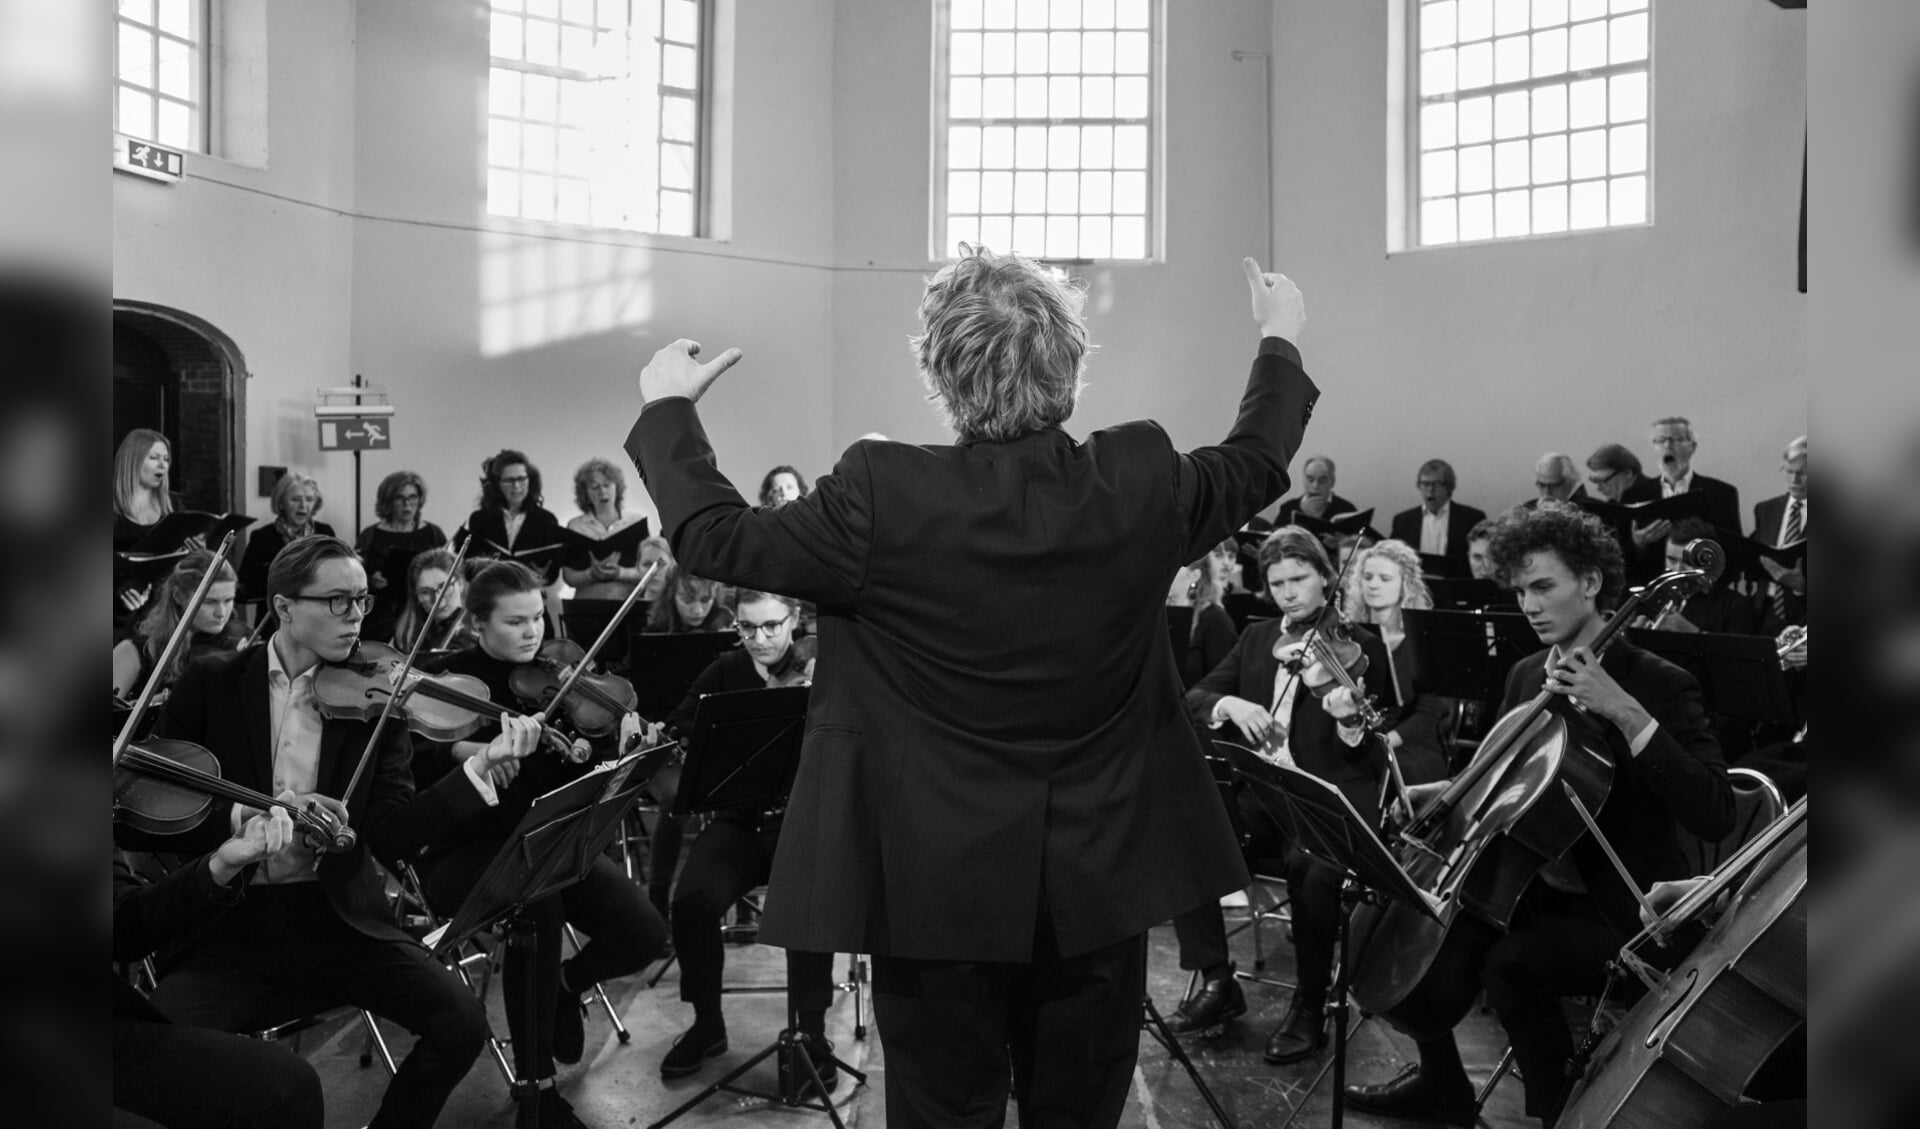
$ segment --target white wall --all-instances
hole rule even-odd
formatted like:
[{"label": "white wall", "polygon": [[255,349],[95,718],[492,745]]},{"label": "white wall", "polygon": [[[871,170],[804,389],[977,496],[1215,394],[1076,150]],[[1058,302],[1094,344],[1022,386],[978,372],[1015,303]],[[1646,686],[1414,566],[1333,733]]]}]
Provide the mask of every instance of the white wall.
[{"label": "white wall", "polygon": [[1494,245],[1385,254],[1388,0],[1336,4],[1290,3],[1275,6],[1277,218],[1282,266],[1303,285],[1310,319],[1303,346],[1324,395],[1309,432],[1308,449],[1337,457],[1340,493],[1387,513],[1416,504],[1415,469],[1428,456],[1446,457],[1459,471],[1459,499],[1492,511],[1532,495],[1531,461],[1547,449],[1565,450],[1579,462],[1604,441],[1626,442],[1657,473],[1647,441],[1649,421],[1670,414],[1689,416],[1701,437],[1696,467],[1739,486],[1745,507],[1782,490],[1778,453],[1806,424],[1805,297],[1796,292],[1796,245],[1806,101],[1804,15],[1754,0],[1693,0],[1655,5],[1654,227]]}]

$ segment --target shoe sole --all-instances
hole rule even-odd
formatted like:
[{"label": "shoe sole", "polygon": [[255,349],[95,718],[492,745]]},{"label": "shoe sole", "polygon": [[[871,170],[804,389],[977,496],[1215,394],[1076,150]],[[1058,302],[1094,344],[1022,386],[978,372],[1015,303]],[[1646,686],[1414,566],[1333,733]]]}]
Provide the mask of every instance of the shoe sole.
[{"label": "shoe sole", "polygon": [[722,1040],[703,1050],[701,1060],[689,1066],[679,1067],[669,1067],[663,1063],[660,1072],[662,1078],[670,1080],[687,1077],[697,1073],[704,1068],[706,1061],[726,1053],[729,1048],[727,1040]]},{"label": "shoe sole", "polygon": [[1280,1056],[1263,1053],[1263,1060],[1272,1065],[1291,1065],[1310,1058],[1324,1050],[1328,1042],[1324,1037],[1311,1047],[1298,1053]]},{"label": "shoe sole", "polygon": [[1179,1030],[1168,1027],[1172,1034],[1184,1038],[1217,1038],[1224,1034],[1227,1023],[1240,1019],[1247,1013],[1248,1009],[1243,1003],[1238,1009],[1229,1011],[1222,1015],[1213,1023],[1208,1026]]}]

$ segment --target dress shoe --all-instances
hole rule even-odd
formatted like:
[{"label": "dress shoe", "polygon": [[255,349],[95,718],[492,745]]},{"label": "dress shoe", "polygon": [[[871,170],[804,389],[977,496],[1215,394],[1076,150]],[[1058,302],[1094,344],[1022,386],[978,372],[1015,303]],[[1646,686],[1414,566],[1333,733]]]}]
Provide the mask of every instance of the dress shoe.
[{"label": "dress shoe", "polygon": [[584,1010],[581,996],[568,990],[563,984],[558,993],[552,1047],[553,1059],[562,1064],[576,1064],[582,1059],[584,1048]]},{"label": "dress shoe", "polygon": [[[796,1100],[831,1094],[837,1087],[839,1078],[837,1065],[831,1054],[834,1044],[822,1036],[802,1032],[796,1036],[790,1052],[783,1054],[780,1061],[781,1091]],[[813,1070],[818,1075],[824,1091],[816,1090],[813,1078],[802,1061],[802,1056],[812,1064]]]},{"label": "dress shoe", "polygon": [[699,1071],[707,1061],[728,1051],[728,1041],[724,1022],[705,1023],[697,1019],[695,1024],[677,1039],[662,1060],[660,1071],[663,1079],[674,1079],[689,1076]]},{"label": "dress shoe", "polygon": [[1325,1043],[1325,1013],[1322,1008],[1305,1006],[1295,1001],[1268,1040],[1264,1054],[1265,1062],[1277,1065],[1291,1064],[1305,1059],[1320,1049]]},{"label": "dress shoe", "polygon": [[1463,1077],[1451,1082],[1443,1082],[1427,1077],[1416,1064],[1410,1064],[1391,1080],[1382,1083],[1348,1085],[1345,1091],[1347,1105],[1353,1109],[1400,1118],[1440,1122],[1460,1126],[1473,1126],[1478,1118],[1471,1084]]},{"label": "dress shoe", "polygon": [[1248,1009],[1244,994],[1237,980],[1230,974],[1219,979],[1204,980],[1198,992],[1183,1002],[1166,1021],[1167,1029],[1176,1035],[1197,1034],[1210,1037],[1220,1034],[1226,1022],[1244,1015]]}]

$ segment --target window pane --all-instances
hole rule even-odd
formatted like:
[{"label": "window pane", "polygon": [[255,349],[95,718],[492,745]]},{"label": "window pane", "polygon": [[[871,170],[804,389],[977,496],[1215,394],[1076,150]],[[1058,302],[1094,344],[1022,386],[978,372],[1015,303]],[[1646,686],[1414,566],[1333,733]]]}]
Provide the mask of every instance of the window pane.
[{"label": "window pane", "polygon": [[1613,76],[1609,81],[1610,101],[1609,119],[1614,122],[1625,122],[1643,120],[1647,115],[1647,74],[1642,72]]},{"label": "window pane", "polygon": [[1110,28],[1114,26],[1114,0],[1084,0],[1082,12],[1083,26],[1097,28]]},{"label": "window pane", "polygon": [[1113,126],[1088,126],[1082,130],[1082,167],[1093,168],[1112,168],[1113,136]]},{"label": "window pane", "polygon": [[1013,247],[1012,230],[1012,221],[1010,216],[982,216],[980,238],[983,246],[1005,252]]},{"label": "window pane", "polygon": [[1145,118],[1148,113],[1148,80],[1143,77],[1124,77],[1114,80],[1115,91],[1113,113],[1115,117],[1135,119]]},{"label": "window pane", "polygon": [[1112,221],[1103,216],[1086,216],[1079,219],[1079,252],[1082,257],[1096,259],[1111,257],[1112,253],[1111,233]]},{"label": "window pane", "polygon": [[1455,171],[1455,154],[1451,150],[1423,154],[1421,168],[1420,195],[1424,197],[1452,195],[1456,192]]},{"label": "window pane", "polygon": [[197,30],[194,26],[192,0],[159,0],[157,11],[157,22],[160,29],[172,35],[190,39],[196,36]]},{"label": "window pane", "polygon": [[948,114],[950,118],[978,119],[982,116],[981,89],[981,80],[974,78],[953,78],[949,84]]},{"label": "window pane", "polygon": [[1565,134],[1535,138],[1532,142],[1532,182],[1536,185],[1556,183],[1567,179],[1568,163],[1568,144]]},{"label": "window pane", "polygon": [[1053,116],[1059,118],[1080,117],[1080,79],[1073,77],[1056,77],[1048,79],[1048,102]]},{"label": "window pane", "polygon": [[977,168],[980,164],[980,128],[971,126],[955,126],[949,128],[947,157],[949,166],[957,168]]},{"label": "window pane", "polygon": [[1458,38],[1462,42],[1488,38],[1493,34],[1493,9],[1492,0],[1460,0],[1458,11]]},{"label": "window pane", "polygon": [[1495,35],[1507,35],[1527,30],[1530,20],[1530,0],[1496,0],[1494,23]]},{"label": "window pane", "polygon": [[1441,0],[1441,2],[1426,4],[1420,9],[1420,40],[1422,48],[1432,48],[1450,46],[1456,41],[1455,24],[1456,17],[1454,0]]},{"label": "window pane", "polygon": [[1079,185],[1077,172],[1069,171],[1051,171],[1047,178],[1047,210],[1051,213],[1072,213],[1077,211]]},{"label": "window pane", "polygon": [[156,139],[160,144],[184,149],[194,147],[191,108],[186,104],[160,98],[157,102],[158,110],[158,126]]},{"label": "window pane", "polygon": [[527,218],[541,220],[550,220],[554,218],[555,210],[554,188],[551,176],[529,173],[522,178],[522,215]]},{"label": "window pane", "polygon": [[948,218],[948,235],[944,250],[945,254],[958,256],[960,243],[965,243],[971,245],[979,243],[979,221],[977,217],[956,215]]},{"label": "window pane", "polygon": [[1115,5],[1115,26],[1122,28],[1145,28],[1149,26],[1149,0],[1119,0]]},{"label": "window pane", "polygon": [[1032,214],[1045,212],[1045,194],[1046,184],[1044,172],[1032,171],[1014,173],[1014,185],[1013,208],[1014,212]]},{"label": "window pane", "polygon": [[1610,206],[1609,219],[1612,224],[1635,224],[1646,222],[1646,179],[1640,176],[1631,176],[1616,179],[1610,182]]},{"label": "window pane", "polygon": [[1017,0],[1016,17],[1017,26],[1024,28],[1044,28],[1048,25],[1049,7],[1047,0]]},{"label": "window pane", "polygon": [[1082,112],[1084,116],[1091,118],[1111,117],[1113,113],[1113,79],[1103,78],[1087,78],[1082,80]]},{"label": "window pane", "polygon": [[547,75],[527,74],[524,78],[524,116],[531,120],[544,121],[554,121],[557,117],[557,80]]},{"label": "window pane", "polygon": [[670,96],[662,98],[662,136],[664,140],[691,142],[696,141],[696,106],[692,99],[681,97]]},{"label": "window pane", "polygon": [[1023,31],[1016,35],[1015,69],[1018,74],[1043,74],[1047,71],[1048,49],[1048,37],[1045,32]]},{"label": "window pane", "polygon": [[1534,189],[1532,197],[1533,208],[1532,229],[1535,234],[1549,234],[1567,231],[1567,189],[1564,184]]},{"label": "window pane", "polygon": [[1421,57],[1420,86],[1422,96],[1432,96],[1452,93],[1456,88],[1455,67],[1455,51],[1450,48],[1425,52]]},{"label": "window pane", "polygon": [[148,32],[121,23],[118,29],[118,53],[117,76],[124,81],[151,88],[156,84],[153,65],[153,36]]},{"label": "window pane", "polygon": [[552,172],[555,168],[557,142],[554,127],[544,125],[528,125],[523,128],[522,139],[523,167],[531,171]]},{"label": "window pane", "polygon": [[1080,0],[1051,0],[1049,22],[1051,26],[1061,28],[1078,27],[1080,20]]},{"label": "window pane", "polygon": [[[1048,140],[1048,167],[1055,169],[1070,169],[1079,167],[1080,149],[1080,126],[1054,126],[1049,129]],[[1070,207],[1064,210],[1074,210]]]},{"label": "window pane", "polygon": [[526,0],[526,9],[529,14],[550,19],[558,16],[559,12],[558,0]]},{"label": "window pane", "polygon": [[525,31],[525,60],[531,63],[548,66],[558,65],[559,58],[558,45],[558,24],[541,20],[527,20]]},{"label": "window pane", "polygon": [[1076,31],[1055,31],[1049,36],[1049,70],[1056,73],[1074,73],[1079,70],[1080,52],[1080,34]]},{"label": "window pane", "polygon": [[667,0],[664,22],[664,31],[667,38],[686,43],[697,43],[699,39],[698,5],[688,0]]},{"label": "window pane", "polygon": [[499,120],[489,122],[488,141],[488,165],[512,168],[521,165],[520,128],[518,122]]},{"label": "window pane", "polygon": [[1560,132],[1567,128],[1567,89],[1565,85],[1557,84],[1535,88],[1532,92],[1532,130],[1536,133]]},{"label": "window pane", "polygon": [[981,116],[990,119],[1001,119],[1014,117],[1014,102],[1015,79],[1006,77],[986,78],[982,84],[981,107]]},{"label": "window pane", "polygon": [[1537,29],[1555,26],[1566,23],[1568,10],[1567,0],[1532,0],[1532,26]]},{"label": "window pane", "polygon": [[1500,192],[1495,196],[1495,233],[1497,237],[1507,237],[1522,236],[1530,233],[1531,209],[1530,192],[1526,191]]},{"label": "window pane", "polygon": [[587,182],[575,178],[558,181],[556,220],[567,223],[586,223],[591,221],[591,205]]},{"label": "window pane", "polygon": [[1492,196],[1487,195],[1475,195],[1459,198],[1458,233],[1461,241],[1474,241],[1488,239],[1493,236]]},{"label": "window pane", "polygon": [[1563,73],[1567,68],[1567,32],[1563,29],[1554,29],[1537,33],[1532,38],[1533,59],[1532,72],[1533,77],[1543,77]]},{"label": "window pane", "polygon": [[520,212],[519,177],[517,173],[507,170],[489,169],[487,184],[487,206],[490,214],[512,216]]},{"label": "window pane", "polygon": [[1495,81],[1501,83],[1522,82],[1528,77],[1530,62],[1529,36],[1514,36],[1495,41]]},{"label": "window pane", "polygon": [[1492,150],[1490,146],[1482,145],[1463,149],[1458,152],[1458,188],[1461,193],[1485,192],[1492,187]]},{"label": "window pane", "polygon": [[591,28],[568,25],[561,29],[561,66],[567,69],[597,74],[594,53],[594,34]]},{"label": "window pane", "polygon": [[1115,52],[1115,38],[1112,33],[1100,32],[1088,32],[1083,37],[1083,55],[1082,70],[1089,73],[1110,73],[1114,70]]},{"label": "window pane", "polygon": [[1420,141],[1422,149],[1449,148],[1455,144],[1455,103],[1448,102],[1425,105],[1421,110]]},{"label": "window pane", "polygon": [[1614,175],[1643,172],[1647,164],[1647,135],[1644,123],[1613,127],[1610,133],[1610,154],[1609,171]]},{"label": "window pane", "polygon": [[517,116],[520,111],[520,76],[518,72],[494,66],[490,72],[489,97],[489,112],[494,115]]},{"label": "window pane", "polygon": [[666,46],[662,53],[662,84],[691,90],[697,86],[698,60],[696,51],[691,48],[676,46]]},{"label": "window pane", "polygon": [[982,69],[985,74],[1010,74],[1015,68],[1014,36],[1010,33],[999,32],[985,34],[982,38]]},{"label": "window pane", "polygon": [[1009,212],[1013,211],[1014,174],[1007,172],[986,172],[981,176],[980,208],[981,212]]},{"label": "window pane", "polygon": [[120,132],[141,139],[157,141],[153,119],[153,100],[151,95],[128,87],[119,87],[118,92],[118,116],[117,127]]},{"label": "window pane", "polygon": [[144,24],[154,24],[154,0],[119,0],[117,9],[119,13]]},{"label": "window pane", "polygon": [[995,29],[1010,28],[1014,26],[1015,4],[1014,0],[985,0],[983,11],[984,26]]},{"label": "window pane", "polygon": [[1474,144],[1490,140],[1493,134],[1492,100],[1489,96],[1462,100],[1458,105],[1458,131],[1460,144]]},{"label": "window pane", "polygon": [[693,198],[691,194],[678,192],[661,192],[660,197],[660,230],[665,234],[694,235],[694,217]]},{"label": "window pane", "polygon": [[1456,241],[1457,237],[1455,201],[1451,199],[1426,201],[1421,207],[1421,241],[1425,244],[1444,244]]},{"label": "window pane", "polygon": [[1077,246],[1078,224],[1075,216],[1050,216],[1047,222],[1046,251],[1047,257],[1062,259],[1077,257]]},{"label": "window pane", "polygon": [[1083,172],[1080,177],[1080,188],[1081,192],[1078,210],[1082,212],[1098,212],[1102,213],[1112,211],[1112,186],[1113,174],[1105,172]]},{"label": "window pane", "polygon": [[1015,130],[1015,167],[1023,169],[1044,169],[1047,165],[1047,128],[1043,126],[1021,126]]},{"label": "window pane", "polygon": [[947,187],[947,206],[951,211],[969,213],[977,211],[980,204],[980,173],[970,171],[960,172],[949,172]]},{"label": "window pane", "polygon": [[1114,168],[1119,169],[1145,169],[1147,162],[1147,129],[1143,126],[1121,126],[1114,129]]},{"label": "window pane", "polygon": [[1605,124],[1607,111],[1607,80],[1597,78],[1572,83],[1569,92],[1569,125],[1576,129]]},{"label": "window pane", "polygon": [[976,33],[960,33],[950,36],[949,70],[952,75],[970,75],[980,73],[981,65],[982,37]]},{"label": "window pane", "polygon": [[1118,73],[1145,74],[1149,70],[1150,48],[1149,35],[1145,32],[1121,32],[1115,35],[1115,68]]},{"label": "window pane", "polygon": [[1113,256],[1117,258],[1144,258],[1147,252],[1145,237],[1145,223],[1143,218],[1128,216],[1116,216],[1113,221]]},{"label": "window pane", "polygon": [[1505,189],[1527,186],[1530,179],[1530,145],[1525,139],[1499,143],[1494,147],[1495,187]]},{"label": "window pane", "polygon": [[1605,129],[1573,134],[1570,140],[1570,172],[1573,179],[1583,179],[1605,175],[1607,170],[1607,138]]},{"label": "window pane", "polygon": [[1526,91],[1513,91],[1496,96],[1494,100],[1495,137],[1500,138],[1510,138],[1523,136],[1527,133],[1530,115],[1530,97]]},{"label": "window pane", "polygon": [[1139,172],[1117,172],[1113,178],[1113,211],[1117,214],[1143,214],[1146,210],[1146,174]]},{"label": "window pane", "polygon": [[1569,68],[1576,71],[1593,69],[1605,65],[1607,60],[1607,43],[1606,26],[1604,22],[1596,21],[1577,25],[1572,28],[1569,41]]},{"label": "window pane", "polygon": [[1041,75],[1023,75],[1015,79],[1015,99],[1016,115],[1023,118],[1043,118],[1048,116],[1046,103],[1048,80]]},{"label": "window pane", "polygon": [[1012,128],[1005,126],[989,126],[982,130],[982,168],[1011,168],[1013,164],[1014,145]]},{"label": "window pane", "polygon": [[524,58],[523,29],[524,22],[520,17],[496,13],[491,17],[490,50],[492,57],[517,61]]},{"label": "window pane", "polygon": [[1607,187],[1605,181],[1588,181],[1572,185],[1570,193],[1570,228],[1574,230],[1590,229],[1604,226],[1607,222]]},{"label": "window pane", "polygon": [[1611,12],[1618,13],[1645,9],[1648,5],[1648,0],[1611,0]]},{"label": "window pane", "polygon": [[1491,42],[1483,41],[1459,48],[1457,54],[1457,77],[1459,89],[1466,90],[1492,85],[1493,80],[1493,46]]},{"label": "window pane", "polygon": [[158,88],[162,93],[191,102],[195,98],[194,63],[197,53],[191,45],[175,40],[163,38],[158,43],[159,57]]},{"label": "window pane", "polygon": [[1610,21],[1610,59],[1613,64],[1629,63],[1645,59],[1648,53],[1648,18],[1644,13],[1617,18]]},{"label": "window pane", "polygon": [[1016,253],[1032,258],[1045,258],[1045,217],[1037,215],[1014,216],[1013,226],[1012,247]]},{"label": "window pane", "polygon": [[1607,13],[1607,0],[1571,0],[1569,14],[1571,20],[1578,21],[1593,18]]}]

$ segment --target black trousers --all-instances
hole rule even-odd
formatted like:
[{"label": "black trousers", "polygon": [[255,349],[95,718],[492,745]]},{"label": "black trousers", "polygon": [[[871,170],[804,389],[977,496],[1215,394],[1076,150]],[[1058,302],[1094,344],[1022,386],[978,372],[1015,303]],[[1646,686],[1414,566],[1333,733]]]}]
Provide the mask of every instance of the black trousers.
[{"label": "black trousers", "polygon": [[[697,1013],[717,1014],[721,998],[725,955],[720,920],[727,909],[754,887],[767,881],[778,832],[750,830],[738,823],[716,817],[694,842],[672,893],[671,924],[674,947],[681,966],[681,999],[694,1005]],[[788,995],[805,1028],[822,1016],[832,1002],[831,954],[787,950]]]},{"label": "black trousers", "polygon": [[1124,1109],[1137,1057],[1145,986],[1145,938],[1139,935],[1089,953],[1062,956],[1044,909],[1031,963],[920,960],[876,955],[873,959],[876,1018],[886,1044],[888,1076],[886,1122],[890,1129],[995,1129],[1004,1124],[1010,1077],[1021,1129],[1115,1126]]},{"label": "black trousers", "polygon": [[419,1038],[395,1075],[371,1124],[382,1129],[431,1125],[486,1043],[487,1021],[480,1000],[418,944],[370,938],[339,918],[315,881],[281,886],[250,886],[245,901],[226,913],[156,986],[152,1002],[180,1024],[230,1032],[245,1032],[307,1012],[345,1004],[363,1007],[408,1029]]},{"label": "black trousers", "polygon": [[[1571,1085],[1566,1069],[1576,1047],[1562,1004],[1563,997],[1596,993],[1604,987],[1606,963],[1617,953],[1622,941],[1586,897],[1555,890],[1536,880],[1517,907],[1512,928],[1492,944],[1482,962],[1486,998],[1508,1034],[1524,1084],[1526,1114],[1552,1123]],[[1465,1080],[1452,1034],[1419,1042],[1423,1069]]]},{"label": "black trousers", "polygon": [[[565,925],[570,922],[589,938],[570,963],[568,978],[577,987],[636,973],[664,951],[667,928],[657,912],[619,867],[603,856],[595,860],[586,879],[528,907],[534,926],[536,947],[531,969],[523,950],[509,946],[501,971],[508,1028],[517,1046],[532,1046],[531,1078],[542,1079],[554,1076],[553,1041],[556,1011],[561,994],[560,976]],[[430,862],[421,878],[436,914],[450,916],[471,891],[499,850],[498,842],[478,841],[457,847]],[[526,976],[535,979],[536,1014],[525,1015]]]},{"label": "black trousers", "polygon": [[282,1046],[224,1032],[150,1021],[118,1019],[114,1023],[113,1097],[115,1126],[224,1127],[231,1129],[321,1129],[324,1121],[322,1091],[317,1073],[307,1061]]}]

